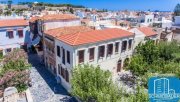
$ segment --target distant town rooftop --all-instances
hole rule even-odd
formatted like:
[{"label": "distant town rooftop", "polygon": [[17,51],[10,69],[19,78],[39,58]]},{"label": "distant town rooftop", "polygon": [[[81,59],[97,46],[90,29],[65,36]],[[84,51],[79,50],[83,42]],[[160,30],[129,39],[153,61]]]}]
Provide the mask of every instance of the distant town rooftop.
[{"label": "distant town rooftop", "polygon": [[39,19],[47,21],[45,20],[66,20],[77,19],[79,18],[74,15],[70,14],[51,14],[49,15],[45,15],[39,18]]},{"label": "distant town rooftop", "polygon": [[0,27],[8,27],[21,26],[25,26],[29,25],[28,21],[23,19],[3,19],[5,20],[0,20]]},{"label": "distant town rooftop", "polygon": [[79,26],[76,26],[72,27],[68,27],[52,29],[45,32],[45,34],[52,36],[57,39],[70,45],[74,46],[87,44],[92,43],[101,42],[99,41],[104,41],[108,40],[121,38],[126,37],[133,36],[134,34],[130,32],[120,29],[115,28],[100,30],[93,30],[87,27]]},{"label": "distant town rooftop", "polygon": [[31,17],[29,20],[29,22],[34,22],[40,18],[36,16],[35,17]]}]

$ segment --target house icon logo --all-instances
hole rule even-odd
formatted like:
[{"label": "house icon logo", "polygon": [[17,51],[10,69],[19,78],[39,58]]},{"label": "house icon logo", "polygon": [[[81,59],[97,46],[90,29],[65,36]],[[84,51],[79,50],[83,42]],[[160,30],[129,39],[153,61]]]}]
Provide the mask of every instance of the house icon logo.
[{"label": "house icon logo", "polygon": [[169,89],[169,79],[165,78],[162,78],[154,80],[154,94],[161,94],[161,93],[165,94],[169,94],[169,92],[172,93],[169,91],[173,91],[174,94],[175,92],[175,90],[171,89]]},{"label": "house icon logo", "polygon": [[148,84],[148,90],[150,102],[178,102],[180,99],[180,80],[178,78],[174,77],[153,77],[149,79]]}]

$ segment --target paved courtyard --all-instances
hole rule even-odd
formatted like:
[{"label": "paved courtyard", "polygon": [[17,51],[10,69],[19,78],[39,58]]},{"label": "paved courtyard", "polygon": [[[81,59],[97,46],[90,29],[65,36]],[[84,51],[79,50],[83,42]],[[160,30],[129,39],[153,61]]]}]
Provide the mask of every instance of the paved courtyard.
[{"label": "paved courtyard", "polygon": [[65,100],[66,98],[70,98],[67,91],[62,87],[62,85],[56,83],[55,77],[45,68],[45,66],[39,63],[38,56],[35,54],[30,54],[29,57],[29,61],[32,65],[32,67],[30,77],[32,81],[32,87],[30,87],[30,91],[34,102],[70,102],[68,101],[62,101]]}]

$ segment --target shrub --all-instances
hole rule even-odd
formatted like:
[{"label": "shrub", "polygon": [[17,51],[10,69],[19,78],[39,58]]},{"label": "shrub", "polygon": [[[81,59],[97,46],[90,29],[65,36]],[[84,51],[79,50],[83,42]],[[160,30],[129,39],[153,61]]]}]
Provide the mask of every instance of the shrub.
[{"label": "shrub", "polygon": [[137,75],[135,76],[144,75],[147,71],[147,64],[148,63],[144,62],[144,58],[139,54],[134,56],[133,56],[130,63],[129,64],[126,68],[126,70],[131,70],[133,74]]},{"label": "shrub", "polygon": [[3,53],[0,49],[0,59],[4,58],[3,57]]},{"label": "shrub", "polygon": [[90,101],[95,100],[98,102],[117,102],[118,99],[119,101],[121,97],[119,96],[117,88],[113,83],[111,79],[111,75],[109,71],[104,71],[99,68],[101,67],[96,67],[89,65],[80,65],[73,69],[73,74],[71,82],[72,86],[72,93],[73,95],[78,97],[84,101],[92,102]]},{"label": "shrub", "polygon": [[128,66],[125,68],[130,71],[137,76],[142,77],[141,80],[142,81],[144,82],[144,86],[147,87],[147,81],[149,77],[148,73],[152,73],[152,75],[155,73],[162,74],[166,74],[164,75],[170,74],[176,76],[180,76],[180,55],[180,47],[179,47],[177,42],[161,42],[157,45],[153,45],[155,44],[150,40],[149,40],[144,44],[139,44],[139,46],[137,46],[135,55],[133,55]]},{"label": "shrub", "polygon": [[15,51],[10,53],[5,56],[4,55],[3,61],[3,65],[0,72],[0,89],[4,90],[5,88],[15,86],[18,90],[20,92],[24,91],[28,86],[29,81],[30,81],[29,77],[30,73],[29,71],[30,65],[28,62],[26,53],[22,50],[17,50]]}]

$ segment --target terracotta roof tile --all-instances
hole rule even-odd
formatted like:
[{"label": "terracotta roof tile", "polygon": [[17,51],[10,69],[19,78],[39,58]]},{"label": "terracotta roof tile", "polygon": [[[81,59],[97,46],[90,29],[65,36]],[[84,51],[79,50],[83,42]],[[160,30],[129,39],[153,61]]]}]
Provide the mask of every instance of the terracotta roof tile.
[{"label": "terracotta roof tile", "polygon": [[21,19],[9,19],[7,20],[0,20],[0,27],[7,27],[20,26],[25,26],[29,25],[27,20]]},{"label": "terracotta roof tile", "polygon": [[90,19],[82,19],[81,22],[90,22]]},{"label": "terracotta roof tile", "polygon": [[49,15],[45,15],[39,18],[42,20],[65,20],[74,19],[78,19],[75,15],[69,14],[53,14]]},{"label": "terracotta roof tile", "polygon": [[30,22],[34,22],[40,18],[36,16],[35,17],[31,17],[29,21]]},{"label": "terracotta roof tile", "polygon": [[[73,46],[86,44],[90,43],[94,43],[102,41],[110,40],[113,39],[126,37],[131,36],[133,36],[133,33],[120,29],[115,28],[100,30],[92,30],[87,28],[83,28],[82,26],[82,28],[79,26],[80,27],[79,31],[71,31],[76,28],[78,27],[73,27],[67,28],[69,27],[63,28],[53,29],[45,32],[45,33],[54,37],[57,39],[66,43]],[[64,32],[60,32],[64,30],[61,29],[65,29],[68,30]],[[83,29],[85,30],[82,30]]]},{"label": "terracotta roof tile", "polygon": [[148,27],[141,27],[137,29],[139,30],[147,36],[150,36],[157,35],[157,31],[156,33],[152,28]]},{"label": "terracotta roof tile", "polygon": [[94,29],[88,28],[90,27],[80,26],[71,26],[69,27],[65,27],[57,28],[45,31],[45,35],[46,34],[50,35],[54,37],[58,37],[62,35],[63,34],[74,34],[82,32],[85,32],[93,30]]}]

